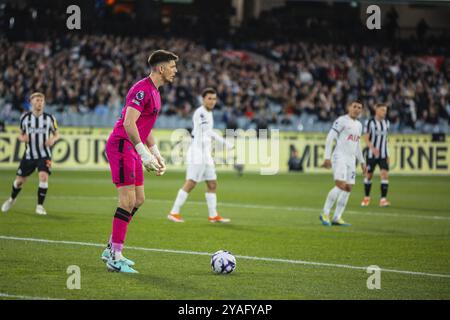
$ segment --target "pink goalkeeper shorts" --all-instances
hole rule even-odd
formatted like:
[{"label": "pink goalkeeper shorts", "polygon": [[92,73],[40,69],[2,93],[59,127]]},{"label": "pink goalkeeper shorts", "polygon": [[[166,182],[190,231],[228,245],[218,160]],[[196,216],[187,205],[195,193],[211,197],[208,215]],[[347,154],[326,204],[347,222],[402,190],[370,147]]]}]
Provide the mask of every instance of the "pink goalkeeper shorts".
[{"label": "pink goalkeeper shorts", "polygon": [[111,171],[113,183],[118,187],[134,185],[136,186],[140,186],[144,184],[144,180],[143,169],[140,157],[136,152],[131,142],[125,139],[110,137],[106,144],[106,153],[109,163]]}]

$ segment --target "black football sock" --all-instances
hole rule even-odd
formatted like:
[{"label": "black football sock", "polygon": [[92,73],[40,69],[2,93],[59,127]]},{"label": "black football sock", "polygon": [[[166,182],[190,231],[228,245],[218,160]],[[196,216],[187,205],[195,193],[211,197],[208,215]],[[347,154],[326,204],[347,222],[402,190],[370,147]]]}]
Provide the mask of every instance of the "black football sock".
[{"label": "black football sock", "polygon": [[22,188],[16,186],[16,183],[15,180],[12,186],[11,198],[14,199],[17,197],[20,192]]},{"label": "black football sock", "polygon": [[46,182],[41,182],[39,183],[38,194],[38,205],[43,205],[43,203],[44,203],[48,188],[48,183]]},{"label": "black football sock", "polygon": [[370,180],[365,179],[364,181],[364,185],[365,195],[366,197],[370,197],[370,195],[372,183]]},{"label": "black football sock", "polygon": [[389,185],[388,180],[382,180],[381,183],[381,198],[386,198],[388,193],[388,187]]}]

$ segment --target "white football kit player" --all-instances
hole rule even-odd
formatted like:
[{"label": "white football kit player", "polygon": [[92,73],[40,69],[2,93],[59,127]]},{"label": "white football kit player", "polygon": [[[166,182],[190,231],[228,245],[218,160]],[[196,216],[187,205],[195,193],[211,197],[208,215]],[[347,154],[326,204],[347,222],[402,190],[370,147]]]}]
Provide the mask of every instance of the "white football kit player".
[{"label": "white football kit player", "polygon": [[194,182],[209,181],[213,181],[217,179],[214,161],[212,157],[212,141],[213,139],[227,146],[228,149],[233,147],[212,129],[214,126],[213,113],[207,110],[204,106],[200,106],[193,114],[193,132],[192,130],[193,139],[187,153],[187,168],[186,179],[196,181]]},{"label": "white football kit player", "polygon": [[[338,118],[334,123],[327,137],[325,152],[325,159],[331,159],[332,167],[334,176],[334,180],[344,181],[348,184],[355,184],[356,170],[356,158],[360,163],[364,163],[364,160],[360,146],[360,140],[362,133],[362,125],[359,120],[353,119],[350,116],[346,115]],[[331,156],[332,144],[335,139],[337,141],[332,155]]]}]

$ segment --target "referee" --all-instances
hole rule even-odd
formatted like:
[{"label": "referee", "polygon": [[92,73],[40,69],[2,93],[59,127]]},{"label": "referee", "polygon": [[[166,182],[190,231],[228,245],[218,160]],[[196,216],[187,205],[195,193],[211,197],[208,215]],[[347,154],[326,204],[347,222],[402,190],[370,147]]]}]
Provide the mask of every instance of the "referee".
[{"label": "referee", "polygon": [[18,140],[26,143],[26,149],[16,174],[16,178],[13,184],[10,198],[4,202],[1,208],[2,212],[7,212],[15,202],[17,197],[28,177],[37,169],[39,173],[39,185],[37,197],[38,199],[36,209],[36,213],[40,215],[47,215],[46,211],[43,206],[47,191],[51,165],[51,148],[59,138],[58,128],[55,118],[51,115],[44,112],[45,98],[44,94],[35,91],[30,97],[31,111],[22,115],[20,119],[20,125],[21,133]]},{"label": "referee", "polygon": [[388,187],[389,155],[388,148],[388,133],[390,125],[389,120],[386,119],[387,109],[387,105],[385,104],[379,103],[375,105],[375,116],[366,121],[363,137],[368,148],[367,157],[367,174],[364,180],[365,196],[360,206],[367,207],[370,203],[370,195],[373,173],[377,165],[380,167],[381,185],[381,198],[379,204],[380,207],[385,207],[391,205],[387,199]]}]

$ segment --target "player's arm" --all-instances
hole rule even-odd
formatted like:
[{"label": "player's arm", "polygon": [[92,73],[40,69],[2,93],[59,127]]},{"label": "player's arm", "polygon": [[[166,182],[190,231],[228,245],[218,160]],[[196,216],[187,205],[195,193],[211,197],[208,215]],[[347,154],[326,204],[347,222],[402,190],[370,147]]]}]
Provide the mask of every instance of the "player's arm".
[{"label": "player's arm", "polygon": [[325,147],[325,151],[324,162],[322,166],[328,169],[331,168],[331,156],[333,143],[338,137],[338,131],[333,127],[329,132],[326,139]]},{"label": "player's arm", "polygon": [[149,149],[150,153],[155,156],[161,168],[160,169],[157,173],[157,175],[162,175],[165,173],[166,169],[165,160],[161,155],[155,140],[152,134],[153,133],[150,133],[146,141],[146,145]]},{"label": "player's arm", "polygon": [[19,140],[19,141],[27,143],[29,142],[29,138],[26,132],[24,121],[24,115],[22,115],[20,119],[20,126],[21,132],[18,138]]},{"label": "player's arm", "polygon": [[356,157],[358,161],[361,165],[362,170],[364,175],[366,174],[367,167],[366,166],[364,158],[361,147],[360,143],[358,142],[356,146]]},{"label": "player's arm", "polygon": [[141,140],[139,134],[136,123],[141,113],[141,112],[136,109],[132,107],[127,107],[127,108],[123,124],[125,130],[130,140],[133,144],[137,152],[140,156],[143,164],[147,171],[157,171],[161,168],[157,160],[149,151]]},{"label": "player's arm", "polygon": [[208,133],[213,139],[217,141],[223,145],[224,145],[229,149],[235,148],[234,147],[234,145],[225,140],[225,139],[214,131],[214,129],[212,129],[208,131]]},{"label": "player's arm", "polygon": [[53,116],[50,116],[51,118],[50,130],[52,134],[52,136],[45,142],[46,146],[51,147],[60,139],[60,135],[58,130],[58,126],[56,120]]}]

